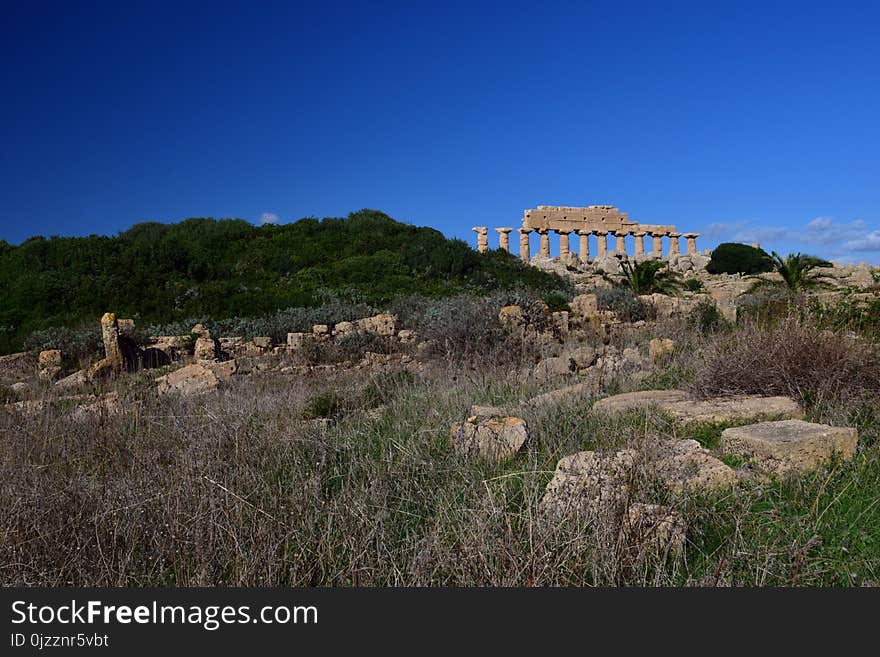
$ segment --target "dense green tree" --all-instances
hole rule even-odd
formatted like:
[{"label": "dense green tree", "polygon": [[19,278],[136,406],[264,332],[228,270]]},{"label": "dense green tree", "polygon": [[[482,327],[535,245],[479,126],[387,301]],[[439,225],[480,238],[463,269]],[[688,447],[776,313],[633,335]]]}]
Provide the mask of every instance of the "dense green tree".
[{"label": "dense green tree", "polygon": [[707,266],[707,271],[712,274],[730,273],[755,274],[772,271],[773,263],[770,256],[764,250],[744,244],[736,243],[722,243],[712,252],[710,260]]},{"label": "dense green tree", "polygon": [[541,293],[567,287],[560,278],[526,265],[500,250],[480,255],[461,240],[450,240],[437,230],[400,223],[376,210],[361,210],[345,218],[303,219],[291,224],[255,226],[243,220],[188,219],[173,225],[146,221],[114,236],[30,238],[16,247],[0,241],[0,351],[19,349],[25,336],[38,329],[92,323],[107,309],[144,323],[166,323],[192,317],[224,318],[255,316],[291,307],[316,306],[329,291],[382,307],[400,295],[416,294],[437,297],[464,292],[486,293],[499,289],[527,286]]}]

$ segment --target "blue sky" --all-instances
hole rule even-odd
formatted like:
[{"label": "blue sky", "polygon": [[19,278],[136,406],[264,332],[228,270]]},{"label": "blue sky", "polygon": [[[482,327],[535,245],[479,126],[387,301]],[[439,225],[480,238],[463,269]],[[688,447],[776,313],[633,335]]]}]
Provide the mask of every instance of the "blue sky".
[{"label": "blue sky", "polygon": [[367,207],[474,242],[471,225],[517,226],[525,209],[541,204],[613,204],[643,223],[675,223],[680,230],[701,232],[700,248],[735,239],[785,251],[800,250],[842,260],[880,262],[880,3],[739,2],[413,3],[52,3],[6,3],[0,30],[0,140],[0,237],[15,244],[32,235],[113,234],[143,220],[176,221],[193,215],[289,221],[306,216],[339,216]]}]

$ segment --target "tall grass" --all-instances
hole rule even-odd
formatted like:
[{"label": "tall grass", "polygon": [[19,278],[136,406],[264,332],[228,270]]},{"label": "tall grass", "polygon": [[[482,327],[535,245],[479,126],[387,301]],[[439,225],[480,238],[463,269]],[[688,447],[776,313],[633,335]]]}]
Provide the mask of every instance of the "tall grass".
[{"label": "tall grass", "polygon": [[[872,364],[856,358],[857,352],[805,327],[745,326],[706,336],[681,325],[675,335],[685,355],[669,362],[674,381],[698,379],[697,389],[791,393],[796,374],[817,385],[825,403],[810,410],[812,418],[858,427],[861,447],[856,457],[795,478],[768,482],[752,481],[713,497],[670,498],[646,480],[635,480],[633,499],[672,504],[689,525],[684,557],[634,561],[614,522],[601,517],[543,518],[537,508],[559,458],[578,451],[639,448],[662,437],[683,437],[671,423],[648,412],[604,419],[592,415],[588,398],[538,408],[519,404],[547,387],[523,380],[485,358],[470,374],[456,349],[441,353],[418,374],[375,374],[366,369],[290,376],[272,370],[235,378],[219,391],[197,398],[157,398],[142,374],[115,383],[124,405],[121,414],[77,416],[69,405],[54,404],[31,416],[4,407],[0,412],[0,580],[3,585],[184,586],[277,585],[288,586],[525,585],[847,585],[880,583],[880,456]],[[464,419],[472,403],[509,406],[526,419],[531,435],[525,450],[506,464],[492,464],[459,456],[449,447],[449,425]],[[723,369],[748,347],[766,355],[745,371]],[[698,372],[700,364],[717,363],[713,377]],[[796,356],[807,360],[806,369],[786,369]],[[616,381],[611,386],[631,389],[633,382]]]}]

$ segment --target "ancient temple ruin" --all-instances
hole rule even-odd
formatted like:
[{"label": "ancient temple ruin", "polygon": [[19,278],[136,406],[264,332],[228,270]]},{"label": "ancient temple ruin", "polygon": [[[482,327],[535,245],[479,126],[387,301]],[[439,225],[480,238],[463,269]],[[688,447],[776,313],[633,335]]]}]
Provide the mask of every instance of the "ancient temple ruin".
[{"label": "ancient temple ruin", "polygon": [[[520,258],[527,263],[531,260],[530,235],[533,231],[540,236],[539,256],[550,258],[550,232],[558,234],[560,258],[572,258],[570,235],[574,232],[578,237],[577,257],[583,263],[588,263],[597,258],[627,254],[627,237],[634,238],[634,255],[659,258],[680,255],[680,237],[687,238],[687,254],[697,254],[696,239],[699,233],[678,233],[674,225],[643,224],[629,220],[629,215],[610,205],[597,205],[584,207],[554,206],[542,206],[524,211],[522,226],[518,229]],[[488,227],[476,225],[473,229],[477,234],[477,248],[480,253],[489,250]],[[499,234],[499,248],[510,252],[510,233],[515,229],[511,227],[494,228]],[[651,250],[645,251],[645,236],[651,236]],[[664,255],[663,242],[666,237],[668,245]],[[596,247],[591,249],[591,240]]]}]

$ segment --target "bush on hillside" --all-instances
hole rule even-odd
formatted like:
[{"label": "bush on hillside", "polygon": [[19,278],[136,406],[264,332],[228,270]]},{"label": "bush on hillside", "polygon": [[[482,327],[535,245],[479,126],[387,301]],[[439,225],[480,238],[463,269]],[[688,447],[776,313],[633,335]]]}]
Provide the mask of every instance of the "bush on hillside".
[{"label": "bush on hillside", "polygon": [[733,274],[755,274],[772,271],[773,267],[772,259],[764,250],[747,245],[736,243],[722,243],[712,252],[710,261],[707,266],[707,271],[712,274],[720,274],[724,273]]},{"label": "bush on hillside", "polygon": [[729,323],[724,318],[718,309],[716,303],[710,299],[705,299],[696,305],[690,312],[687,319],[688,326],[702,333],[709,333],[718,331],[729,327]]},{"label": "bush on hillside", "polygon": [[594,292],[597,298],[597,306],[599,310],[614,311],[622,320],[632,322],[650,319],[654,314],[652,306],[643,302],[635,295],[631,289],[623,287],[615,287],[611,288],[597,288]]},{"label": "bush on hillside", "polygon": [[[525,264],[510,254],[497,249],[481,255],[462,240],[448,239],[437,230],[400,223],[378,211],[364,210],[343,218],[305,219],[288,224],[256,226],[240,220],[191,219],[175,224],[141,223],[117,236],[31,238],[20,245],[0,250],[0,350],[17,351],[27,334],[47,328],[95,322],[107,310],[136,320],[139,326],[160,325],[200,318],[232,321],[227,334],[280,336],[300,318],[279,316],[284,308],[313,308],[323,305],[326,291],[372,306],[386,307],[395,297],[417,294],[434,299],[466,292],[481,295],[525,285],[543,295],[570,285],[558,276]],[[276,315],[275,322],[248,323],[240,318],[267,318]]]}]

